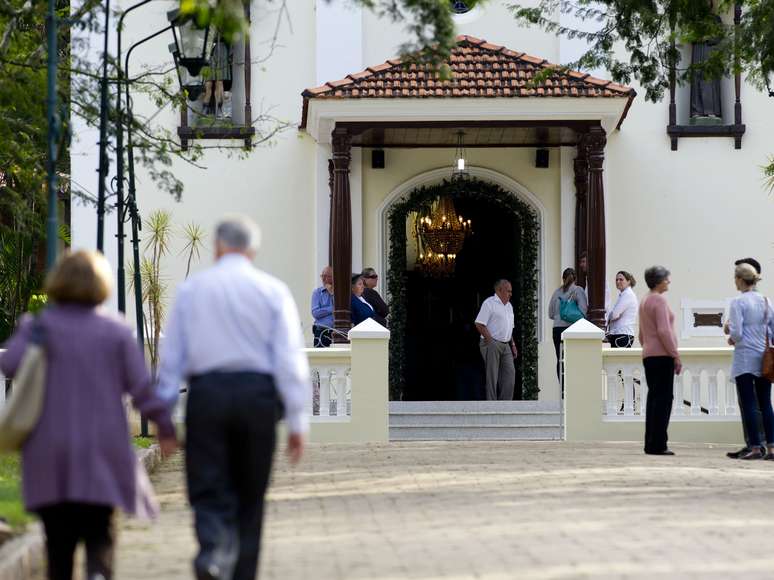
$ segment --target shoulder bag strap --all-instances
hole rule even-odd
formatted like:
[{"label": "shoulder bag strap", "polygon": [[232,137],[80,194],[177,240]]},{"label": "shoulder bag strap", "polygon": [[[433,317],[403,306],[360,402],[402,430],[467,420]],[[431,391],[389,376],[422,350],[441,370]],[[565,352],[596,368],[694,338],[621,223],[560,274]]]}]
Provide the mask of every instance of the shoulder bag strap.
[{"label": "shoulder bag strap", "polygon": [[764,296],[765,308],[764,318],[765,336],[765,345],[768,350],[770,344],[768,319],[769,313],[769,305],[768,298]]}]

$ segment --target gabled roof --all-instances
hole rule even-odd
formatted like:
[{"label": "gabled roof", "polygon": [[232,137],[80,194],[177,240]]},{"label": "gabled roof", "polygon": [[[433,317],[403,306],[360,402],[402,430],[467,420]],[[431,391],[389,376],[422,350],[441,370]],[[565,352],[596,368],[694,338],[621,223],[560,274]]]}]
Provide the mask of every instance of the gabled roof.
[{"label": "gabled roof", "polygon": [[[452,72],[452,80],[440,81],[437,73],[426,66],[414,64],[404,66],[400,59],[392,59],[336,81],[303,91],[304,105],[301,127],[305,127],[309,99],[370,99],[393,98],[468,98],[563,97],[622,98],[629,99],[629,104],[636,94],[632,88],[575,71],[568,71],[543,59],[535,57],[469,36],[457,36],[457,46],[453,49],[448,63]],[[545,68],[557,69],[538,85],[533,83],[534,75]]]}]

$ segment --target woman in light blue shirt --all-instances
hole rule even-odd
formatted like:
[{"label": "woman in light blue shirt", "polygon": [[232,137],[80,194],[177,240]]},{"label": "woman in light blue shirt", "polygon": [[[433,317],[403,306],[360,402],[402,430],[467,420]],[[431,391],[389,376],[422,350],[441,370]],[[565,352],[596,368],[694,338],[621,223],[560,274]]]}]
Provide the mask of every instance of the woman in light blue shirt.
[{"label": "woman in light blue shirt", "polygon": [[[774,307],[756,290],[756,284],[762,278],[750,264],[742,263],[735,268],[735,284],[741,294],[731,302],[726,332],[729,336],[728,343],[734,346],[732,373],[739,391],[741,411],[744,418],[743,425],[746,429],[751,451],[741,456],[741,459],[774,459],[774,413],[771,402],[771,382],[761,376],[763,353],[765,349],[766,337],[774,335]],[[768,452],[764,454],[755,416],[756,407],[760,407],[767,444]]]}]

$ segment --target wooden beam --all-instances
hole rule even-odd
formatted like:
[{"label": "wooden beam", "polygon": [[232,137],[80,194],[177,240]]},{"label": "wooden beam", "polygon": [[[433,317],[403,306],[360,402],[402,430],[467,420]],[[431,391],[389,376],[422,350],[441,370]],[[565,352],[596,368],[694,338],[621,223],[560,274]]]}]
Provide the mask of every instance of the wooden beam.
[{"label": "wooden beam", "polygon": [[[504,143],[482,144],[469,144],[465,142],[465,149],[516,148],[546,148],[573,147],[577,145],[577,142],[550,142],[545,144],[536,142],[530,143]],[[439,148],[456,149],[456,143],[443,144],[439,143],[428,144],[422,143],[386,143],[382,144],[374,143],[361,143],[353,142],[352,147],[381,149],[392,148],[399,148],[412,149],[423,148],[434,149]]]},{"label": "wooden beam", "polygon": [[450,128],[454,129],[495,127],[496,128],[512,128],[563,127],[573,129],[582,132],[586,132],[592,127],[601,127],[600,121],[596,120],[471,120],[459,119],[452,121],[386,121],[348,122],[337,122],[336,126],[349,131],[351,135],[357,135],[369,129],[412,128]]}]

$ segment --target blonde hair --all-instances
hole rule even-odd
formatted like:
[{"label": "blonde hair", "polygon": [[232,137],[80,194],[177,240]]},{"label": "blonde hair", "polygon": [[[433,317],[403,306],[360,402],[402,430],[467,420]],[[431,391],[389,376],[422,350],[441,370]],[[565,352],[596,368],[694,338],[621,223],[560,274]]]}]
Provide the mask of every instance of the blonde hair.
[{"label": "blonde hair", "polygon": [[100,304],[106,300],[112,291],[112,277],[110,265],[103,255],[97,252],[82,250],[63,255],[46,278],[45,289],[50,300],[59,304],[71,303],[95,306]]},{"label": "blonde hair", "polygon": [[735,267],[735,277],[741,280],[749,286],[752,286],[762,279],[761,277],[753,266],[747,263],[741,263]]}]

